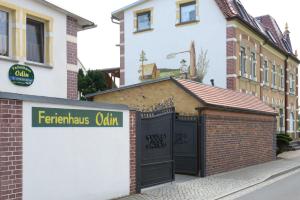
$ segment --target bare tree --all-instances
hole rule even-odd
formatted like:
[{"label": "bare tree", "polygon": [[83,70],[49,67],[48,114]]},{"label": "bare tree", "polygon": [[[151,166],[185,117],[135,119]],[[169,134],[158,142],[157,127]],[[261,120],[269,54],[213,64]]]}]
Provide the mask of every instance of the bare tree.
[{"label": "bare tree", "polygon": [[206,50],[201,49],[201,52],[198,59],[197,66],[197,75],[195,81],[202,83],[203,83],[203,81],[207,73],[209,66],[209,61],[207,57],[207,55],[208,51]]}]

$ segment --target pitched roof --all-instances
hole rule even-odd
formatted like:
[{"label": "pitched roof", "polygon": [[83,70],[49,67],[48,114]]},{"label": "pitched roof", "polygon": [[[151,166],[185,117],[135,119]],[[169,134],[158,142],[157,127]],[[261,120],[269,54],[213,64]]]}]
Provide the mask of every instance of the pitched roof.
[{"label": "pitched roof", "polygon": [[85,30],[97,27],[97,25],[93,22],[82,17],[78,15],[64,9],[54,4],[49,2],[50,1],[42,0],[34,0],[36,1],[47,6],[48,7],[53,9],[59,12],[66,14],[66,15],[75,19],[76,19],[78,24],[81,28],[81,30]]},{"label": "pitched roof", "polygon": [[243,93],[237,92],[232,90],[215,87],[188,80],[182,79],[175,79],[178,83],[197,97],[206,104],[211,106],[215,106],[227,108],[233,108],[247,111],[254,111],[268,113],[272,114],[276,114],[275,110],[264,103],[257,97]]},{"label": "pitched roof", "polygon": [[[299,59],[296,56],[293,51],[290,39],[288,35],[283,34],[274,18],[268,15],[259,17],[256,18],[250,15],[240,1],[241,0],[215,0],[215,1],[224,15],[228,19],[237,18],[250,27],[254,31],[260,35],[261,37],[265,38],[270,45],[282,52],[282,53],[292,57],[295,60],[300,63]],[[112,17],[119,19],[122,12],[129,9],[146,2],[150,0],[139,0],[135,2],[117,10],[112,13]]]},{"label": "pitched roof", "polygon": [[91,98],[100,95],[109,93],[116,92],[151,84],[158,83],[164,81],[173,81],[177,85],[194,97],[199,101],[205,106],[216,108],[233,109],[242,111],[249,112],[263,113],[271,115],[275,115],[277,114],[275,110],[264,103],[258,98],[254,96],[238,92],[232,90],[215,87],[184,79],[165,78],[163,79],[153,80],[133,85],[126,86],[110,90],[97,92],[97,93],[86,95],[87,98]]},{"label": "pitched roof", "polygon": [[299,62],[298,58],[294,54],[289,36],[289,35],[286,31],[284,35],[282,32],[274,18],[269,15],[266,15],[258,17],[254,17],[250,15],[240,1],[241,0],[215,0],[222,11],[224,15],[228,19],[237,18],[247,25],[253,30],[259,34],[266,39],[269,44],[283,53],[288,55],[292,57]]}]

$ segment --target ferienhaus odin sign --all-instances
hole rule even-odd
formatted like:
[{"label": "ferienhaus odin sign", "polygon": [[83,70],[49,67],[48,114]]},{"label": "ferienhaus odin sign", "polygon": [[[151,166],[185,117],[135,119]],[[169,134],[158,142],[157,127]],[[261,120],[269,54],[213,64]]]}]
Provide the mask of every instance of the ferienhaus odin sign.
[{"label": "ferienhaus odin sign", "polygon": [[34,73],[32,69],[27,66],[23,65],[16,64],[11,67],[9,71],[9,78],[12,83],[19,86],[29,86],[33,84],[34,80]]},{"label": "ferienhaus odin sign", "polygon": [[108,111],[94,110],[82,110],[70,109],[50,108],[32,107],[32,126],[35,127],[123,127],[123,112]]}]

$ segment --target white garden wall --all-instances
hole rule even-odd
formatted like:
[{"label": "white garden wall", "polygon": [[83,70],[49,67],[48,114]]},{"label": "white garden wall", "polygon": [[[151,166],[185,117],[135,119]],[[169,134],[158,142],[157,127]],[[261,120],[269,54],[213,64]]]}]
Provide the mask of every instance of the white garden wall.
[{"label": "white garden wall", "polygon": [[130,174],[129,157],[129,111],[108,109],[110,111],[116,111],[123,112],[123,127],[115,128],[32,128],[32,107],[39,107],[72,109],[95,110],[107,110],[107,109],[86,107],[70,106],[45,103],[23,102],[23,103],[23,200],[97,200],[114,198],[122,196],[129,195]]}]

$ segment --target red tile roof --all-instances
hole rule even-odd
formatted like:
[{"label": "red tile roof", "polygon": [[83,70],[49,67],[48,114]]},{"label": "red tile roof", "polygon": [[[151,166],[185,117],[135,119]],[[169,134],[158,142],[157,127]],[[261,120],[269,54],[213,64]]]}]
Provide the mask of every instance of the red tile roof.
[{"label": "red tile roof", "polygon": [[228,108],[233,108],[248,111],[265,112],[263,113],[277,114],[275,110],[264,103],[258,98],[254,96],[238,92],[231,90],[215,87],[188,80],[182,79],[176,79],[174,80],[187,90],[193,94],[207,105]]}]

